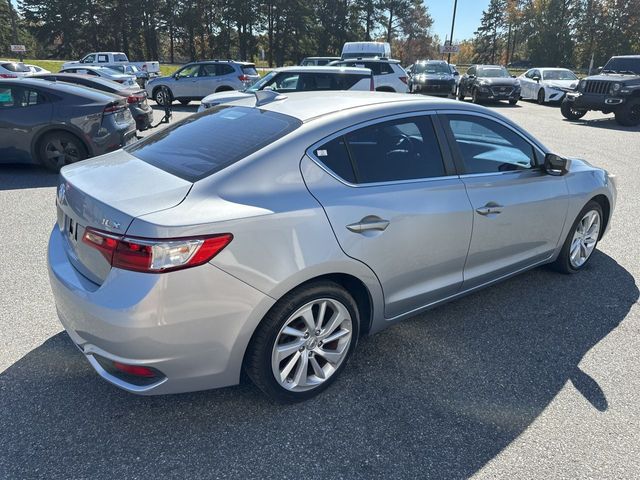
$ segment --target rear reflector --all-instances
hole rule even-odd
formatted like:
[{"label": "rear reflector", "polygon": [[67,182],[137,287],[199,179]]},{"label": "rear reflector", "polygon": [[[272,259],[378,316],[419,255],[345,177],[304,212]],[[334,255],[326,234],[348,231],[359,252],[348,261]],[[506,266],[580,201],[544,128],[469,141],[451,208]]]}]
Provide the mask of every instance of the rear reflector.
[{"label": "rear reflector", "polygon": [[138,103],[144,101],[145,97],[143,96],[131,95],[127,97],[127,103],[129,104],[133,104]]},{"label": "rear reflector", "polygon": [[83,239],[84,243],[100,252],[113,267],[135,271],[151,273],[161,273],[198,266],[208,262],[231,242],[233,235],[229,233],[211,236],[170,239],[147,239],[122,237],[87,227]]},{"label": "rear reflector", "polygon": [[149,378],[157,376],[153,369],[146,367],[126,364],[114,361],[113,363],[113,367],[118,370],[124,373],[135,376]]}]

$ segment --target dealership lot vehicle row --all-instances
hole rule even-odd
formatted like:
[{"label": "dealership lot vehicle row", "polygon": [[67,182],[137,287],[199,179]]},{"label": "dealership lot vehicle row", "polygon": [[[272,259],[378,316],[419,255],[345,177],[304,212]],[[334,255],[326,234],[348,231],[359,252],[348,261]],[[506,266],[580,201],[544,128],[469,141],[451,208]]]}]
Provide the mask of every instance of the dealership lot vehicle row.
[{"label": "dealership lot vehicle row", "polygon": [[[8,346],[0,355],[0,394],[3,400],[0,475],[7,478],[90,476],[95,478],[167,476],[317,478],[402,478],[427,475],[454,478],[529,478],[531,470],[546,478],[570,477],[632,478],[638,470],[640,366],[637,353],[640,313],[637,305],[640,247],[629,239],[640,227],[635,208],[640,202],[640,175],[637,169],[640,129],[619,127],[612,118],[590,112],[577,124],[558,119],[558,109],[521,101],[516,107],[502,106],[499,111],[531,132],[557,153],[580,156],[618,176],[619,199],[612,227],[587,270],[566,279],[541,268],[407,321],[362,342],[341,379],[321,397],[286,409],[268,403],[250,386],[150,399],[131,396],[99,380],[60,328],[49,290],[43,247],[56,217],[54,205],[56,177],[38,169],[4,168],[0,196],[7,212],[0,220],[4,248],[2,253],[0,335]],[[198,106],[175,108],[174,121],[190,115]],[[322,425],[311,432],[300,425]],[[301,457],[299,451],[316,452]]]}]

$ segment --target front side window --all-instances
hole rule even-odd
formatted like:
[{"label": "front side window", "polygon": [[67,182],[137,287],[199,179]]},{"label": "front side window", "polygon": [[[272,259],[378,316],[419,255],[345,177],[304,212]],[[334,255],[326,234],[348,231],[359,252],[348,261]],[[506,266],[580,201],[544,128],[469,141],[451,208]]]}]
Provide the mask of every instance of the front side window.
[{"label": "front side window", "polygon": [[408,119],[399,119],[376,124],[351,132],[320,147],[314,151],[315,156],[338,176],[352,183],[362,184],[432,178],[446,175],[442,157],[431,119],[427,116]]},{"label": "front side window", "polygon": [[184,78],[197,77],[200,69],[200,65],[195,64],[197,65],[190,65],[185,67],[176,74],[177,77]]},{"label": "front side window", "polygon": [[95,55],[92,54],[85,57],[82,61],[82,63],[94,63],[95,61]]},{"label": "front side window", "polygon": [[449,115],[449,125],[452,133],[460,156],[467,174],[490,173],[532,169],[535,165],[535,160],[533,146],[519,135],[510,129],[494,121],[480,117],[459,115]]},{"label": "front side window", "polygon": [[220,105],[189,117],[124,149],[128,153],[158,168],[191,182],[197,181],[225,168],[272,143],[293,131],[302,124],[298,119],[285,115],[247,107],[231,107]]}]

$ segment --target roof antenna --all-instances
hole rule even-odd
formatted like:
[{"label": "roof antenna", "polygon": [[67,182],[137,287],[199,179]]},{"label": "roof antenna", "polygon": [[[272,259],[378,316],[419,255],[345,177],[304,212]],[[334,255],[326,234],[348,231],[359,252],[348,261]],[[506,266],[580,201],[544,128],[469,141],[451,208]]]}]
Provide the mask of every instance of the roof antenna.
[{"label": "roof antenna", "polygon": [[274,101],[283,100],[287,98],[287,96],[283,95],[276,91],[269,89],[265,89],[254,92],[256,98],[256,102],[255,106],[258,107],[270,103]]}]

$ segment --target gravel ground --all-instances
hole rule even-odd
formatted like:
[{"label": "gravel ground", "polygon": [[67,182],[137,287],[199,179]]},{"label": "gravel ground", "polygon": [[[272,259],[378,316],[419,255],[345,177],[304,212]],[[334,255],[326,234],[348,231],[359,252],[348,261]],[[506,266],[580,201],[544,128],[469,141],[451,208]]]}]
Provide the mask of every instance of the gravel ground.
[{"label": "gravel ground", "polygon": [[[610,234],[605,238],[589,267],[579,275],[562,276],[541,268],[408,320],[362,342],[342,377],[322,397],[294,406],[274,406],[250,385],[198,393],[159,397],[139,397],[120,391],[100,379],[77,352],[58,323],[46,273],[45,250],[49,231],[55,220],[54,200],[56,177],[36,168],[0,168],[0,347],[0,478],[131,478],[281,478],[447,478],[509,479],[554,478],[633,479],[640,473],[640,318],[637,281],[640,276],[640,244],[634,240],[640,231],[640,219],[635,210],[640,204],[640,129],[618,127],[610,116],[591,113],[581,123],[564,122],[558,108],[522,102],[515,107],[497,107],[559,153],[581,157],[618,175],[619,201]],[[177,107],[176,120],[196,109]]]}]

